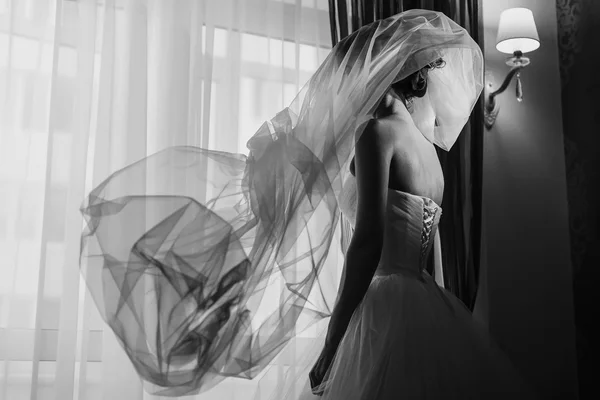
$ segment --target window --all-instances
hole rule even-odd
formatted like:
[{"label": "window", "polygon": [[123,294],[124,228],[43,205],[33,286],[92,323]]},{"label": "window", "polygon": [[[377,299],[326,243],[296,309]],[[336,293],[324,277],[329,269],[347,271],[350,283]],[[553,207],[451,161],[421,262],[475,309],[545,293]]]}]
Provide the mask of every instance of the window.
[{"label": "window", "polygon": [[[80,223],[76,209],[67,209],[80,201],[74,197],[91,190],[92,175],[102,174],[94,169],[94,160],[91,151],[86,171],[88,176],[86,189],[73,188],[70,181],[77,135],[88,134],[91,147],[97,130],[101,70],[110,66],[103,65],[101,28],[97,26],[92,85],[90,132],[81,132],[81,123],[74,111],[81,95],[78,91],[81,83],[78,29],[78,0],[62,2],[63,24],[55,37],[56,2],[21,1],[9,12],[7,0],[0,0],[0,102],[6,93],[12,102],[0,109],[0,250],[3,256],[0,268],[0,342],[11,346],[0,346],[0,390],[9,377],[8,399],[28,397],[33,367],[33,348],[39,349],[39,399],[55,397],[52,390],[56,368],[60,319],[66,303],[62,277],[66,263],[72,263],[79,248],[78,238],[66,234],[65,227]],[[264,121],[289,104],[330,51],[328,0],[301,0],[299,8],[296,0],[246,0],[247,4],[260,7],[275,24],[261,24],[258,17],[246,18],[239,26],[232,23],[231,15],[217,11],[210,25],[201,26],[203,66],[191,63],[190,73],[199,71],[200,82],[197,95],[211,104],[198,110],[198,124],[209,129],[197,129],[201,137],[188,137],[188,143],[224,151],[247,153],[246,143]],[[75,369],[79,372],[81,355],[85,354],[87,384],[102,390],[102,356],[107,337],[104,324],[86,292],[85,284],[80,284],[78,293],[70,293],[68,299],[79,299],[75,358]],[[117,5],[114,22],[117,35],[127,32],[124,0],[115,0]],[[239,398],[244,398],[244,380],[221,390],[236,392]],[[122,43],[116,43],[115,58],[126,52]],[[122,166],[126,159],[116,155],[113,170]],[[38,293],[39,277],[44,277],[43,293]],[[92,389],[85,399],[95,399]],[[40,329],[40,340],[36,342],[36,329]],[[231,1],[217,0],[224,7]],[[44,274],[40,275],[40,263],[45,266]],[[50,98],[60,92],[60,101]],[[98,1],[98,9],[103,10],[104,2]],[[48,140],[52,124],[52,143]],[[206,57],[211,48],[212,59]]]}]

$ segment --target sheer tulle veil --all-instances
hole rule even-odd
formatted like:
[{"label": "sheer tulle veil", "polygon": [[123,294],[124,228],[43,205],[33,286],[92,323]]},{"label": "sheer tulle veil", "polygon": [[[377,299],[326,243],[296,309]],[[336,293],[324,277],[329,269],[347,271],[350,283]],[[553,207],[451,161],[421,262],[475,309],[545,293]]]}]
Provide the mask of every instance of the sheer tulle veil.
[{"label": "sheer tulle veil", "polygon": [[[170,147],[115,172],[89,194],[81,209],[87,224],[81,243],[81,272],[103,318],[114,332],[149,392],[172,396],[203,392],[227,377],[254,378],[280,352],[293,335],[329,316],[335,301],[321,292],[327,283],[320,280],[340,215],[337,201],[357,139],[390,85],[442,56],[446,66],[430,71],[428,96],[415,101],[415,110],[428,107],[435,111],[435,128],[424,133],[429,140],[447,150],[452,146],[468,118],[482,89],[483,59],[480,49],[464,29],[439,12],[412,10],[361,28],[338,44],[290,105],[261,126],[248,143],[249,156],[191,147]],[[269,304],[270,310],[265,313],[264,296],[275,276],[282,280],[277,296],[278,304]]]}]

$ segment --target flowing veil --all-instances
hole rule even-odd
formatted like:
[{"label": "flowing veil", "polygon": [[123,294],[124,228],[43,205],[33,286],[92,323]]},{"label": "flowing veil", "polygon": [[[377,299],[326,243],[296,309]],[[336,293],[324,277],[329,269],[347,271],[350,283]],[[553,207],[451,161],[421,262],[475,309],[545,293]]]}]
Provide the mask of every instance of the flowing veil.
[{"label": "flowing veil", "polygon": [[[81,210],[87,223],[81,241],[81,272],[101,314],[113,331],[150,393],[174,396],[203,392],[228,377],[254,378],[278,355],[292,336],[330,315],[334,301],[323,294],[322,270],[339,220],[338,198],[355,143],[389,86],[442,56],[446,67],[430,71],[429,96],[423,101],[436,112],[436,127],[425,136],[442,148],[450,149],[468,118],[482,89],[483,59],[480,49],[464,29],[439,12],[412,10],[362,28],[339,43],[292,102],[272,119],[264,123],[248,142],[249,156],[191,147],[170,147],[115,172],[87,196]],[[285,281],[278,293],[278,304],[270,304],[272,311],[260,317],[256,314],[275,274]]]}]

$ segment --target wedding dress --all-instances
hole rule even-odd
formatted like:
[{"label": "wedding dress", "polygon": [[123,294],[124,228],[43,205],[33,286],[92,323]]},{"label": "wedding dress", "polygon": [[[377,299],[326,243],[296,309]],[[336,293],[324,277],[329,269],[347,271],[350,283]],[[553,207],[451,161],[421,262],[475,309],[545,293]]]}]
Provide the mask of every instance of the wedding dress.
[{"label": "wedding dress", "polygon": [[[354,314],[329,371],[323,400],[474,399],[534,399],[534,394],[509,360],[496,345],[483,325],[478,323],[460,300],[438,285],[425,269],[426,260],[432,248],[442,210],[432,199],[388,188],[384,243],[376,273],[362,302]],[[350,175],[341,194],[340,207],[344,215],[353,223],[356,211],[356,185],[354,177]],[[302,399],[315,398],[304,392]]]}]

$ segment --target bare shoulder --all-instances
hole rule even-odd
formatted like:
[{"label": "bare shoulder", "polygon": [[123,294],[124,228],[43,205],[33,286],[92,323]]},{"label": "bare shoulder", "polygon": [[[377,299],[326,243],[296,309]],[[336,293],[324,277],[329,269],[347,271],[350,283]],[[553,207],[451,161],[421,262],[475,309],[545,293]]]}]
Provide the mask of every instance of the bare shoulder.
[{"label": "bare shoulder", "polygon": [[393,136],[392,140],[396,142],[399,140],[404,140],[408,139],[412,130],[416,128],[412,120],[406,120],[402,118],[391,117],[389,118],[383,118],[379,120],[379,124],[387,131],[389,135]]},{"label": "bare shoulder", "polygon": [[355,138],[357,146],[368,147],[383,147],[387,148],[395,141],[394,128],[388,121],[379,119],[371,119],[366,125],[361,134]]},{"label": "bare shoulder", "polygon": [[[375,118],[368,121],[362,131],[358,131],[355,137],[355,146],[356,154],[361,153],[361,156],[366,163],[376,163],[380,161],[384,163],[389,163],[399,148],[402,148],[403,139],[402,138],[408,127],[408,124],[400,119],[384,118]],[[353,158],[350,165],[350,172],[356,176],[355,171],[355,163]]]}]

